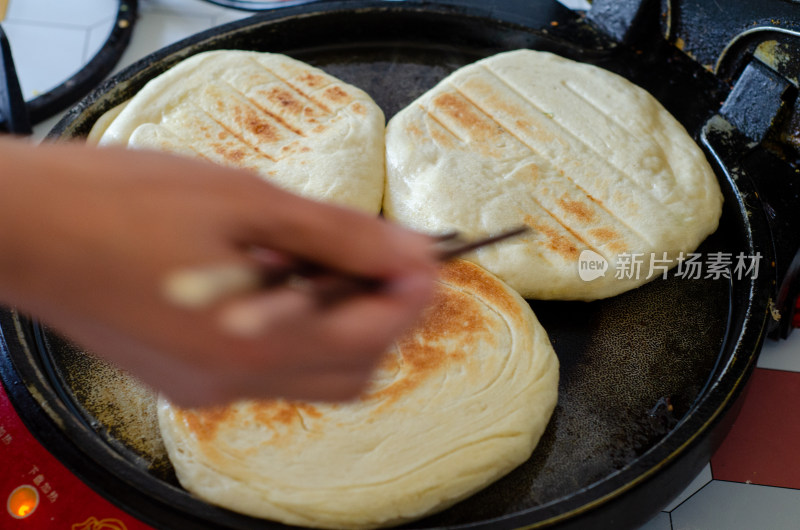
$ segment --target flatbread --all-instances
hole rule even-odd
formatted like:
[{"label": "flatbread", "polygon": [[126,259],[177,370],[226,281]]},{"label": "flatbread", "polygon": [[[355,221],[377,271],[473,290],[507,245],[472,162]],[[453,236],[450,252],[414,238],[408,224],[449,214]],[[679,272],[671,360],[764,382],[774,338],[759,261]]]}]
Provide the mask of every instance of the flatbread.
[{"label": "flatbread", "polygon": [[309,198],[326,201],[376,214],[380,211],[384,176],[384,149],[383,138],[385,119],[382,111],[365,92],[307,64],[283,55],[239,50],[217,50],[198,54],[186,59],[150,81],[131,99],[99,119],[87,139],[100,145],[116,144],[136,148],[151,148],[204,159],[224,165],[252,170],[278,186]]},{"label": "flatbread", "polygon": [[615,73],[544,52],[517,50],[492,56],[457,70],[390,120],[386,136],[387,182],[383,204],[384,216],[424,232],[439,233],[456,229],[473,236],[493,233],[522,223],[534,228],[528,235],[480,250],[468,258],[492,271],[527,298],[578,300],[591,300],[616,295],[664,274],[717,229],[723,199],[717,180],[704,155],[679,122],[648,93]]},{"label": "flatbread", "polygon": [[417,327],[389,351],[369,390],[358,400],[345,404],[303,403],[280,401],[241,401],[225,407],[202,410],[181,410],[162,400],[159,406],[160,429],[180,483],[203,500],[250,515],[308,527],[357,529],[397,525],[445,508],[489,484],[528,459],[546,426],[557,400],[558,362],[547,336],[526,301],[495,277],[474,264],[459,260],[444,267],[434,301]]}]

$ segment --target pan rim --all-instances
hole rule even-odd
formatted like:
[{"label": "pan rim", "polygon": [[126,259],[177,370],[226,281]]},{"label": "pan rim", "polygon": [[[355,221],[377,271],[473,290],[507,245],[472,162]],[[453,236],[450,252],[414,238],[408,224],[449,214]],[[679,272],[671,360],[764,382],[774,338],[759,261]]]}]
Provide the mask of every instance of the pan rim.
[{"label": "pan rim", "polygon": [[[738,370],[733,376],[726,370],[686,414],[681,422],[659,442],[639,457],[618,471],[582,489],[579,493],[587,495],[599,489],[605,493],[591,502],[581,504],[570,510],[530,524],[522,520],[575,497],[568,495],[518,513],[504,515],[494,519],[461,525],[457,528],[471,528],[496,523],[522,523],[524,528],[539,528],[552,525],[593,510],[599,506],[619,497],[631,489],[652,478],[654,474],[673,463],[677,458],[699,442],[699,438],[710,430],[731,407],[741,391],[755,364],[755,356],[764,340],[769,316],[769,295],[772,289],[769,280],[752,280],[749,288],[750,302],[745,311],[746,324],[731,343],[736,345],[730,357]],[[282,19],[318,14],[320,5],[313,3],[309,6],[300,6],[256,16],[213,28],[164,48],[136,62],[93,91],[54,127],[47,138],[58,139],[67,127],[117,84],[133,80],[156,61],[165,61],[170,65],[185,57],[188,45],[213,41],[229,32],[255,25],[279,23]],[[752,250],[770,257],[772,250],[753,238],[753,232],[768,233],[769,229],[762,211],[754,208],[742,212],[747,231],[747,243]],[[402,5],[381,1],[359,3],[359,5],[390,10],[422,10],[432,7],[424,2],[409,2]],[[467,10],[454,7],[432,6],[442,14],[487,17],[490,10]],[[731,186],[739,197],[751,193],[752,183],[739,179],[735,182],[731,179]],[[675,449],[666,448],[667,442],[687,433],[691,434]],[[349,2],[326,2],[324,9],[349,9]],[[692,426],[694,421],[700,421],[700,427]],[[644,461],[653,463],[641,468]],[[54,423],[62,420],[52,417]],[[501,23],[509,22],[497,19]]]}]

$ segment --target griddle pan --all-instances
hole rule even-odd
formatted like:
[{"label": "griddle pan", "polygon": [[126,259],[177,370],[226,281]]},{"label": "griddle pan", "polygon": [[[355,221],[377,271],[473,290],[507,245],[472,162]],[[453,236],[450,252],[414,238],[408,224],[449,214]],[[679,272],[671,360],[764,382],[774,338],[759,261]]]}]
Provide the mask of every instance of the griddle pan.
[{"label": "griddle pan", "polygon": [[[359,0],[350,2],[321,2],[267,12],[204,32],[148,56],[107,81],[74,107],[49,135],[51,140],[81,138],[103,112],[131,97],[149,79],[192,54],[211,49],[235,48],[285,53],[316,66],[371,93],[388,118],[456,68],[501,51],[520,48],[544,50],[613,70],[650,91],[679,119],[706,150],[724,192],[725,204],[719,229],[697,250],[704,255],[714,252],[762,256],[759,274],[744,277],[687,279],[673,274],[625,294],[596,302],[529,302],[548,332],[562,365],[558,406],[533,458],[496,483],[444,512],[406,526],[410,528],[633,528],[651,518],[689,483],[703,467],[728,428],[771,321],[770,305],[776,286],[771,231],[750,175],[736,162],[730,138],[712,126],[714,116],[731,87],[656,35],[637,48],[620,44],[575,13],[552,1],[474,2],[472,6]],[[13,402],[35,436],[73,472],[107,498],[155,528],[198,528],[277,529],[284,525],[239,515],[197,500],[179,486],[168,464],[150,454],[148,433],[130,425],[130,414],[148,420],[147,404],[132,413],[123,409],[131,402],[117,375],[54,331],[9,309],[0,314],[5,349],[0,374]]]}]

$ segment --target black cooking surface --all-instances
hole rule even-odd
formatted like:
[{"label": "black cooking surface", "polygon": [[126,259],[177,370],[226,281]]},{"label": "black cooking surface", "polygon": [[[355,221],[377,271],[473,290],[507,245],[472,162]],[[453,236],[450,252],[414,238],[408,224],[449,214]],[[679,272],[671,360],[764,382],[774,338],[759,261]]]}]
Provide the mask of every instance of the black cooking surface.
[{"label": "black cooking surface", "polygon": [[[755,288],[747,279],[686,279],[672,275],[667,280],[658,279],[634,291],[610,299],[593,302],[530,302],[548,333],[562,365],[558,407],[533,457],[514,472],[471,498],[442,513],[409,526],[415,528],[476,525],[488,522],[503,528],[542,522],[628,487],[630,481],[650,473],[687,438],[670,439],[707,426],[711,416],[693,417],[698,401],[731,364],[751,362],[734,356]],[[525,47],[549,51],[615,71],[650,91],[699,141],[701,128],[726,98],[730,87],[660,37],[633,48],[618,45],[557,3],[540,3],[548,8],[527,15],[539,19],[528,27],[498,17],[491,20],[471,12],[404,3],[402,7],[327,12],[324,16],[307,16],[230,25],[173,46],[132,66],[78,104],[56,128],[51,137],[83,137],[100,114],[129,97],[150,78],[188,55],[208,49],[237,48],[282,52],[310,63],[371,93],[388,118],[454,69],[500,51]],[[89,459],[106,468],[103,473],[124,477],[132,510],[154,524],[177,513],[186,528],[224,525],[233,528],[280,527],[204,506],[180,490],[168,468],[158,465],[117,427],[98,420],[109,416],[84,399],[88,388],[101,383],[83,361],[85,355],[57,335],[33,323],[28,340],[35,346],[32,356],[14,355],[18,367],[32,363],[70,416],[82,425],[74,430]],[[742,211],[740,191],[725,168],[715,165],[726,200],[719,231],[705,242],[697,253],[752,253],[748,215]],[[698,471],[690,466],[690,471],[638,511],[629,509],[623,520],[643,522]]]}]

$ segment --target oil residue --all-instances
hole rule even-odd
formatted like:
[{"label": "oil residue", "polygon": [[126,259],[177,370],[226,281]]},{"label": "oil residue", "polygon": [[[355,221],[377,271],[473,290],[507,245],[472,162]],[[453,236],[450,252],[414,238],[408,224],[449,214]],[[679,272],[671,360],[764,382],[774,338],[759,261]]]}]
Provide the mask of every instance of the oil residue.
[{"label": "oil residue", "polygon": [[45,340],[48,351],[59,353],[53,359],[56,375],[63,380],[62,389],[67,393],[87,424],[128,460],[165,480],[172,480],[173,469],[168,459],[158,425],[156,404],[157,398],[156,394],[127,373],[76,346],[65,339],[51,332],[45,332]]}]

